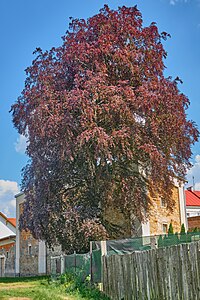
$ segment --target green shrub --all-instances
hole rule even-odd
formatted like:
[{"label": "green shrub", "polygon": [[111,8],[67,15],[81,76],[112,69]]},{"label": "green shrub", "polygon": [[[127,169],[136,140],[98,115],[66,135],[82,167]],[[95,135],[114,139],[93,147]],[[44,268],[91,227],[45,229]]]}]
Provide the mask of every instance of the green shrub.
[{"label": "green shrub", "polygon": [[181,225],[181,230],[180,234],[185,234],[186,232],[184,224]]},{"label": "green shrub", "polygon": [[172,223],[170,223],[168,231],[168,234],[174,234]]},{"label": "green shrub", "polygon": [[84,282],[83,283],[82,276],[80,273],[79,275],[71,273],[66,273],[60,276],[60,283],[66,285],[66,293],[71,294],[78,293],[81,297],[92,300],[92,299],[95,300],[99,299],[100,300],[109,300],[109,298],[102,293],[98,288],[97,285],[91,284],[90,280],[90,276],[87,276]]},{"label": "green shrub", "polygon": [[195,233],[199,232],[198,227],[195,227],[192,232]]}]

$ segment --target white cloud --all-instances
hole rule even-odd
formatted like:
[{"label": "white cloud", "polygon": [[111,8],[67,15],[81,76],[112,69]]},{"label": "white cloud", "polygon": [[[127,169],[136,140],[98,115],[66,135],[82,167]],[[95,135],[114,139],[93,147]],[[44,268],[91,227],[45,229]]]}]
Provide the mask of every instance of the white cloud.
[{"label": "white cloud", "polygon": [[27,138],[23,135],[19,135],[15,144],[15,148],[16,152],[23,154],[25,154],[26,149],[27,145]]},{"label": "white cloud", "polygon": [[195,190],[200,191],[200,182],[196,183],[195,184]]},{"label": "white cloud", "polygon": [[16,205],[16,201],[14,196],[20,191],[18,186],[17,182],[6,180],[0,180],[0,212],[4,213],[7,217],[11,217],[15,216]]},{"label": "white cloud", "polygon": [[170,5],[174,5],[179,2],[180,3],[181,2],[186,3],[189,1],[187,0],[169,0]]},{"label": "white cloud", "polygon": [[195,189],[196,190],[200,190],[200,156],[199,154],[195,156],[195,161],[192,168],[189,170],[187,174],[188,186],[192,186],[193,184],[193,179],[194,177]]}]

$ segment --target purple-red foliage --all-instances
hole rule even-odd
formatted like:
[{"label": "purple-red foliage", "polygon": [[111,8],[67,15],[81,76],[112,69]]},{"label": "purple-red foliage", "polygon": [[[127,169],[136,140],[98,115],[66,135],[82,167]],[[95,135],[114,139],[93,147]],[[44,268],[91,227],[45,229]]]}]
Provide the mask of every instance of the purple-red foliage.
[{"label": "purple-red foliage", "polygon": [[105,238],[108,234],[104,223],[103,212],[111,203],[122,210],[127,217],[134,213],[141,221],[144,217],[144,211],[148,211],[150,200],[147,194],[147,190],[153,193],[161,193],[167,201],[169,209],[173,207],[172,195],[172,182],[174,177],[184,178],[191,154],[191,146],[198,138],[198,130],[193,122],[187,120],[185,111],[189,104],[188,98],[179,91],[176,80],[164,77],[164,60],[166,53],[161,42],[169,35],[165,33],[160,34],[155,23],[143,28],[141,12],[135,7],[128,8],[124,6],[115,11],[105,5],[98,14],[86,20],[72,19],[69,30],[63,38],[63,45],[45,52],[36,48],[36,58],[26,72],[27,76],[24,90],[12,108],[14,124],[20,134],[27,135],[29,141],[27,152],[31,162],[24,168],[24,175],[22,184],[26,197],[23,215],[21,219],[21,227],[30,229],[34,236],[44,239],[51,245],[56,239],[68,252],[87,248],[87,243],[90,239]]}]

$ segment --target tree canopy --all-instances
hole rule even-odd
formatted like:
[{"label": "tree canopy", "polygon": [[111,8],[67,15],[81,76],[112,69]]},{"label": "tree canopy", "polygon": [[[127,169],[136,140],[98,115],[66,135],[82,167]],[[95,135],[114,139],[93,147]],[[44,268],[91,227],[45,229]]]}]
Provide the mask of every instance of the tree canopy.
[{"label": "tree canopy", "polygon": [[31,159],[23,171],[22,189],[24,190],[26,198],[23,215],[21,219],[21,228],[29,229],[35,237],[44,239],[51,245],[57,240],[67,252],[74,250],[80,251],[86,249],[89,240],[109,237],[108,225],[104,219],[104,212],[108,206],[113,205],[121,210],[128,219],[132,215],[143,221],[151,203],[149,194],[160,193],[166,198],[168,208],[173,208],[172,192],[173,178],[184,178],[187,169],[190,165],[191,146],[198,138],[198,131],[193,121],[187,120],[186,111],[190,100],[178,90],[178,79],[164,78],[164,59],[167,55],[162,43],[169,35],[165,32],[159,33],[156,24],[152,23],[147,27],[143,26],[142,16],[137,7],[122,7],[112,11],[106,4],[98,14],[88,19],[72,19],[68,30],[63,38],[63,45],[44,52],[38,47],[35,52],[36,57],[31,66],[26,69],[25,87],[17,101],[11,108],[14,125],[20,134],[28,137],[27,155]]}]

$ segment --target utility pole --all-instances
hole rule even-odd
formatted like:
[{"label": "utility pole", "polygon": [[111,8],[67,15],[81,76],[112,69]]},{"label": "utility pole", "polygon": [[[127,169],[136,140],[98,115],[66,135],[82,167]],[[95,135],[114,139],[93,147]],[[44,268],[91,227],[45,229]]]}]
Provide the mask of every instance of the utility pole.
[{"label": "utility pole", "polygon": [[194,176],[192,177],[193,181],[193,191],[195,191],[195,185]]}]

